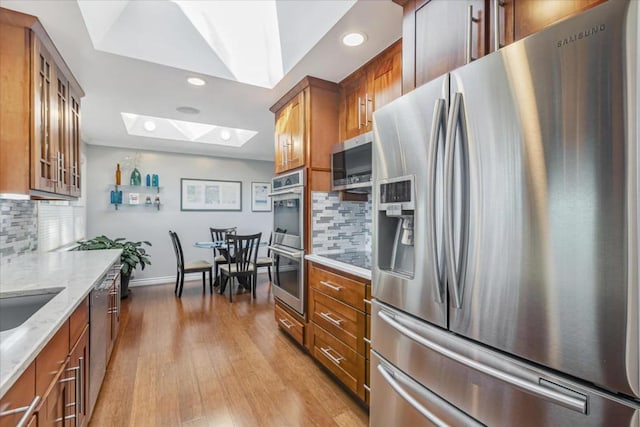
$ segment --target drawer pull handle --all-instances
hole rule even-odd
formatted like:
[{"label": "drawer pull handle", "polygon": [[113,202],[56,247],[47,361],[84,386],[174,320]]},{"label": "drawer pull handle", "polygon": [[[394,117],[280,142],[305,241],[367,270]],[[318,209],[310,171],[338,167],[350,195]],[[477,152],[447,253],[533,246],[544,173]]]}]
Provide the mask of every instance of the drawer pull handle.
[{"label": "drawer pull handle", "polygon": [[343,289],[342,287],[334,285],[329,282],[325,281],[320,281],[319,283],[329,288],[339,292],[340,291]]},{"label": "drawer pull handle", "polygon": [[322,317],[330,322],[335,325],[339,327],[341,326],[341,323],[345,320],[341,319],[337,318],[337,319],[332,317],[331,314],[333,313],[329,312],[321,312],[320,315]]},{"label": "drawer pull handle", "polygon": [[22,427],[26,426],[31,417],[35,411],[36,408],[40,402],[40,396],[35,396],[33,400],[30,405],[9,410],[0,413],[0,417],[14,415],[19,413],[24,412],[24,414],[15,427]]},{"label": "drawer pull handle", "polygon": [[363,299],[363,302],[368,305],[371,306],[371,301],[367,299]]},{"label": "drawer pull handle", "polygon": [[[346,359],[338,353],[332,348],[331,347],[325,348],[321,347],[320,349],[322,352],[324,354],[337,365],[340,365],[340,362]],[[338,357],[333,356],[330,352],[332,351],[339,355],[338,356]]]},{"label": "drawer pull handle", "polygon": [[279,324],[280,323],[288,329],[290,329],[295,326],[291,323],[291,322],[284,318],[280,318],[279,320]]},{"label": "drawer pull handle", "polygon": [[371,345],[371,340],[365,337],[363,339],[365,343],[366,343],[370,345]]}]

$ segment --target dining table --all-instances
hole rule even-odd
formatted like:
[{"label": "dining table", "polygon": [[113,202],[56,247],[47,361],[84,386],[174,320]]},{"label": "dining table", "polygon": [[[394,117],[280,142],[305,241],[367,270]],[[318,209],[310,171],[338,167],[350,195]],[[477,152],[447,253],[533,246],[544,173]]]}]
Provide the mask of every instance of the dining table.
[{"label": "dining table", "polygon": [[[224,250],[223,254],[224,253],[228,254],[227,249],[229,245],[233,246],[233,242],[229,242],[222,240],[218,240],[216,241],[200,241],[194,243],[194,247],[205,249],[220,249]],[[246,289],[248,285],[247,280],[248,279],[241,277],[236,278],[240,284]],[[258,247],[267,246],[269,242],[260,240]],[[219,278],[217,275],[213,286],[217,287],[220,285]],[[231,259],[227,258],[227,262],[234,262],[233,256],[230,256]],[[224,285],[220,289],[220,293],[224,293]]]}]

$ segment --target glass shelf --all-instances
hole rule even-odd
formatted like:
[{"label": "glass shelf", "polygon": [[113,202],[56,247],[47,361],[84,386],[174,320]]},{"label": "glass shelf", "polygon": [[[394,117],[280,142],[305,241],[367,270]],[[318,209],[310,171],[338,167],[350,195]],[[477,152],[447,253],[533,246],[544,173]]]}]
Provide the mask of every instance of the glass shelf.
[{"label": "glass shelf", "polygon": [[[141,206],[149,208],[155,208],[159,211],[161,203],[157,203],[153,201],[154,197],[153,194],[159,194],[163,187],[158,187],[142,185],[138,186],[112,184],[108,186],[108,191],[122,192],[121,203],[110,203],[117,211],[121,206],[132,207],[139,207]],[[131,194],[135,194],[138,193],[138,199],[139,203],[127,203]],[[145,203],[146,195],[151,195],[152,203]]]},{"label": "glass shelf", "polygon": [[155,208],[159,211],[160,207],[163,203],[149,203],[151,204],[145,203],[134,204],[126,203],[110,203],[110,205],[114,206],[115,210],[119,210],[119,207],[140,207],[151,208]]},{"label": "glass shelf", "polygon": [[141,192],[139,193],[148,192],[155,192],[159,193],[161,189],[162,191],[162,186],[159,187],[142,185],[138,186],[125,185],[121,185],[111,184],[108,189],[122,190],[121,191],[129,193],[130,192]]}]

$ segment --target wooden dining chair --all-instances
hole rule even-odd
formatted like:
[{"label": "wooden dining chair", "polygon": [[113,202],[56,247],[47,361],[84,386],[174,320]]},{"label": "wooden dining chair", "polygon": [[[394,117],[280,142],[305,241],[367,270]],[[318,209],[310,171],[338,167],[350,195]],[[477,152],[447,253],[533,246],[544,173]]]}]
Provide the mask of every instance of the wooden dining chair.
[{"label": "wooden dining chair", "polygon": [[[267,267],[268,271],[269,282],[272,283],[271,268],[273,265],[274,260],[271,256],[271,250],[268,248],[266,257],[258,257],[256,261],[256,267],[259,268],[263,267]],[[268,246],[270,247],[273,241],[274,233],[275,232],[271,232],[269,237]],[[286,233],[286,229],[276,228],[275,233]]]},{"label": "wooden dining chair", "polygon": [[233,257],[230,257],[227,263],[220,266],[221,282],[220,293],[223,294],[227,280],[229,278],[229,296],[230,302],[232,302],[233,286],[236,279],[243,279],[249,285],[252,292],[252,298],[256,298],[257,271],[256,262],[261,233],[250,235],[233,235],[228,238],[229,244],[233,249]]},{"label": "wooden dining chair", "polygon": [[179,297],[181,297],[184,284],[184,278],[185,274],[202,272],[203,288],[203,294],[206,290],[206,272],[209,271],[209,282],[210,292],[213,293],[213,279],[212,275],[213,271],[213,265],[203,260],[185,263],[182,247],[177,233],[170,230],[169,232],[173,245],[176,256],[177,264],[177,270],[176,283],[174,293]]},{"label": "wooden dining chair", "polygon": [[[219,274],[218,275],[219,266],[227,262],[229,258],[229,250],[226,246],[225,248],[213,248],[214,264],[216,285],[217,287]],[[232,235],[236,233],[237,227],[231,227],[229,228],[210,228],[210,232],[212,241],[227,241],[227,237]]]}]

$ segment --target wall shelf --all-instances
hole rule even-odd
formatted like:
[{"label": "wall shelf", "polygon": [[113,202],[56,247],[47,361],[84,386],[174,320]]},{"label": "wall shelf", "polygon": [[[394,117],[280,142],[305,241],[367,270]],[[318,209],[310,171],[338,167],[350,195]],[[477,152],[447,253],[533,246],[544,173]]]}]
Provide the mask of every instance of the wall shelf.
[{"label": "wall shelf", "polygon": [[[112,195],[110,203],[118,211],[120,206],[133,207],[139,207],[154,208],[159,211],[161,205],[158,195],[163,187],[147,186],[116,185],[114,184],[109,186],[109,189]],[[151,203],[146,202],[148,196],[151,201]],[[120,197],[118,197],[118,193],[120,193]]]}]

